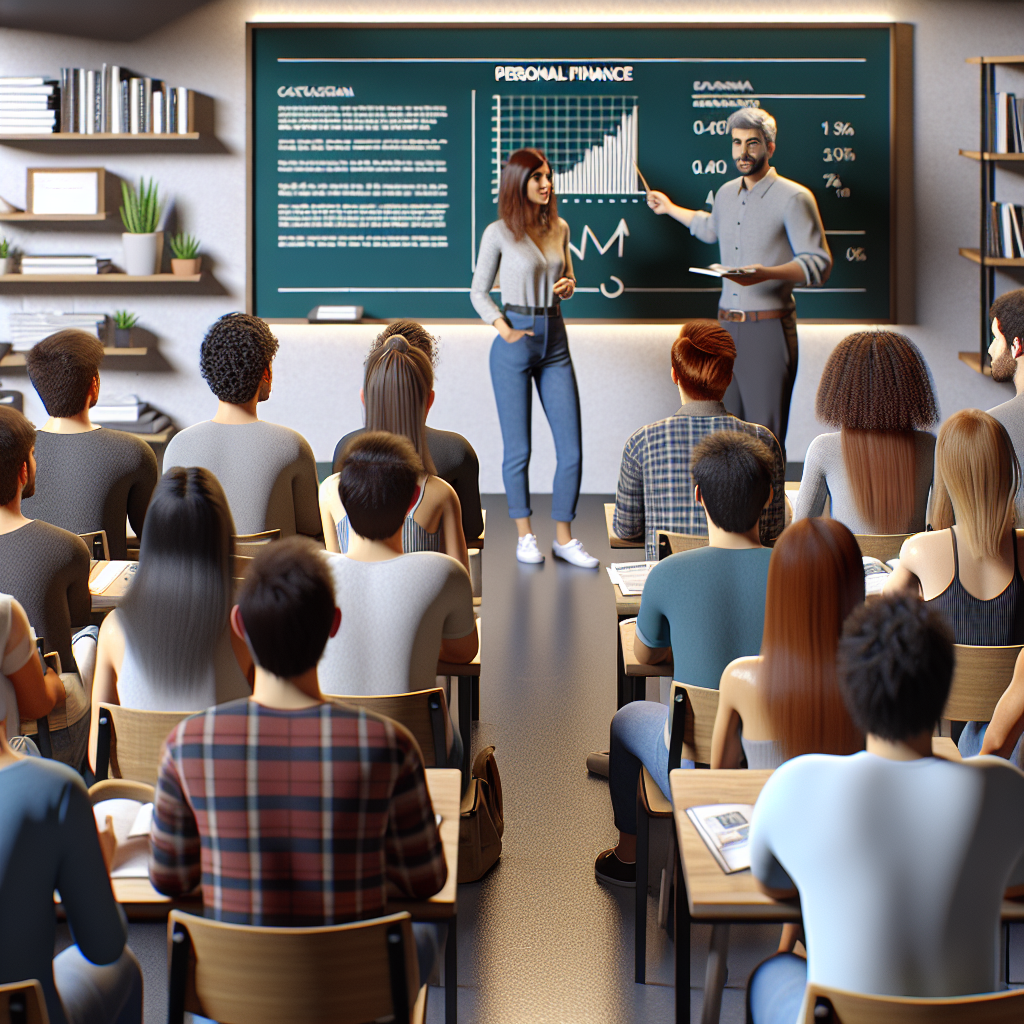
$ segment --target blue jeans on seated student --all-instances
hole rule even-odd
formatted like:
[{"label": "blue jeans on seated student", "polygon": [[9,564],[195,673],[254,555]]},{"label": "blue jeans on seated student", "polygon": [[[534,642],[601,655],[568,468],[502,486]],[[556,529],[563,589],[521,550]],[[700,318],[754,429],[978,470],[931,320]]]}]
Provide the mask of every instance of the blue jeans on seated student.
[{"label": "blue jeans on seated student", "polygon": [[748,1019],[755,1024],[797,1024],[806,986],[807,961],[792,953],[779,953],[762,962],[755,970],[748,983],[747,994]]},{"label": "blue jeans on seated student", "polygon": [[54,982],[69,1024],[142,1024],[142,974],[137,960],[131,950],[126,946],[119,959],[108,965],[97,965],[88,960],[80,951],[78,946],[74,945],[64,950],[53,959]]},{"label": "blue jeans on seated student", "polygon": [[[670,795],[668,775],[668,751],[664,737],[669,710],[665,705],[651,701],[634,701],[621,708],[612,719],[609,764],[609,785],[616,827],[620,831],[634,836],[637,831],[636,804],[638,780],[642,766],[646,768],[666,796]],[[694,762],[684,759],[679,767],[692,769]]]},{"label": "blue jeans on seated student", "polygon": [[[967,722],[958,742],[959,753],[964,758],[980,755],[987,728],[988,722]],[[1022,743],[1024,743],[1024,734],[1018,740],[1008,760],[1017,767],[1024,770],[1024,762],[1022,762]]]},{"label": "blue jeans on seated student", "polygon": [[552,520],[570,523],[575,517],[582,471],[582,446],[579,395],[562,317],[535,317],[509,312],[506,317],[516,330],[530,329],[535,333],[510,344],[498,335],[493,342],[490,354],[490,369],[504,447],[502,474],[511,518],[531,517],[528,473],[531,451],[533,388],[534,381],[553,435],[557,460],[552,492]]}]

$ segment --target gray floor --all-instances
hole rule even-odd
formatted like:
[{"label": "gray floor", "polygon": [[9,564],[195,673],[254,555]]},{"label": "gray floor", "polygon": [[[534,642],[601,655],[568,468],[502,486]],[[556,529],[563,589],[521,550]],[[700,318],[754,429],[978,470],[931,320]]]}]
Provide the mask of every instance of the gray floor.
[{"label": "gray floor", "polygon": [[[636,557],[632,551],[611,552],[606,541],[602,504],[608,497],[583,496],[575,530],[589,551],[603,560],[599,572],[578,569],[549,558],[544,566],[522,566],[514,560],[515,529],[507,517],[504,495],[485,497],[489,516],[483,575],[483,661],[480,722],[474,727],[474,751],[494,743],[505,796],[506,828],[501,862],[480,882],[459,887],[459,1019],[464,1024],[656,1024],[673,1020],[674,995],[672,945],[656,924],[656,899],[650,898],[648,920],[648,985],[633,984],[633,890],[609,890],[594,882],[593,859],[616,840],[605,781],[588,776],[583,763],[588,750],[607,748],[609,721],[615,710],[615,614],[605,564]],[[720,1020],[738,1024],[744,1020],[744,986],[751,968],[776,947],[778,927],[733,928],[729,961],[730,977]],[[166,926],[161,924],[131,925],[129,942],[142,963],[146,982],[146,1020],[151,1024],[166,1021]],[[542,550],[551,551],[550,496],[535,497],[535,523]],[[691,976],[701,982],[710,928],[693,926]],[[427,1014],[431,1024],[443,1022],[443,991],[432,988]],[[1012,980],[1024,976],[1024,943],[1013,943]],[[691,990],[692,1019],[699,1020],[701,991]]]}]

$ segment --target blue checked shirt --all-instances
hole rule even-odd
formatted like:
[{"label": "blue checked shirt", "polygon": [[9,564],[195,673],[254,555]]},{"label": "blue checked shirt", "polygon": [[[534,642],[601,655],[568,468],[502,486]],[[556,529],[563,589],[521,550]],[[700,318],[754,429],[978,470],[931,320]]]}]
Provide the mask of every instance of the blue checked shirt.
[{"label": "blue checked shirt", "polygon": [[694,449],[703,438],[717,431],[739,431],[751,434],[766,444],[774,456],[773,498],[759,519],[762,544],[774,541],[783,530],[785,519],[784,497],[785,461],[778,441],[766,427],[743,421],[729,414],[721,402],[697,401],[685,404],[672,416],[641,428],[632,435],[624,447],[617,490],[613,523],[614,534],[624,539],[645,538],[646,559],[657,560],[656,531],[660,529],[683,534],[707,536],[707,525],[703,508],[694,501],[694,485],[689,467]]}]

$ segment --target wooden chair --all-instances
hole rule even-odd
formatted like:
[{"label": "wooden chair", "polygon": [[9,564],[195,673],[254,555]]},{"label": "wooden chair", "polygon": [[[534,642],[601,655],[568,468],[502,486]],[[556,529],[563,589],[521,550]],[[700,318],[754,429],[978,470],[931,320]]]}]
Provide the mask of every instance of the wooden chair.
[{"label": "wooden chair", "polygon": [[985,647],[954,644],[955,663],[950,692],[942,717],[944,721],[990,721],[996,705],[1012,679],[1017,658],[1023,647],[1018,645]]},{"label": "wooden chair", "polygon": [[447,767],[447,746],[445,740],[445,726],[446,704],[443,688],[437,688],[394,695],[372,696],[360,696],[332,695],[331,700],[362,708],[394,720],[407,728],[419,743],[425,767]]},{"label": "wooden chair", "polygon": [[105,530],[101,530],[78,534],[89,548],[91,560],[110,560],[108,540]]},{"label": "wooden chair", "polygon": [[680,534],[662,530],[656,531],[658,556],[660,560],[673,554],[707,546],[709,542],[707,536]]},{"label": "wooden chair", "polygon": [[1010,1024],[1024,1020],[1024,990],[1011,990],[987,994],[940,998],[915,998],[856,994],[813,984],[808,984],[803,1024]]},{"label": "wooden chair", "polygon": [[182,1024],[185,1010],[228,1024],[362,1024],[376,1020],[393,1020],[398,1024],[421,1024],[425,1019],[427,987],[420,982],[410,915],[406,912],[337,926],[298,928],[244,926],[219,922],[172,910],[168,922],[170,972],[168,1024]]},{"label": "wooden chair", "polygon": [[[677,768],[684,757],[698,764],[710,764],[712,735],[718,708],[719,692],[715,690],[673,681],[670,699],[670,718],[669,771]],[[646,768],[642,767],[638,783],[637,810],[635,915],[635,982],[645,984],[648,869],[650,822],[652,818],[671,819],[673,812],[671,800],[665,796]],[[659,918],[668,905],[668,873],[663,871]],[[675,854],[673,840],[668,863],[672,865]]]},{"label": "wooden chair", "polygon": [[280,529],[275,529],[252,534],[234,536],[234,550],[236,555],[253,557],[269,544],[280,539],[281,533]]},{"label": "wooden chair", "polygon": [[450,689],[450,677],[456,677],[458,684],[458,724],[464,747],[462,769],[464,779],[469,777],[471,762],[471,721],[479,719],[481,659],[482,649],[482,618],[476,618],[476,625],[479,645],[477,654],[471,663],[462,665],[438,661],[436,675],[446,677]]},{"label": "wooden chair", "polygon": [[0,985],[0,1024],[50,1024],[42,986],[38,980],[29,980]]},{"label": "wooden chair", "polygon": [[253,556],[235,553],[232,557],[232,578],[238,581],[244,580],[249,566],[253,560]]},{"label": "wooden chair", "polygon": [[193,713],[189,711],[175,712],[163,712],[134,709],[106,703],[100,703],[96,766],[96,781],[102,781],[110,775],[116,778],[132,780],[156,786],[162,747],[167,737],[179,722]]},{"label": "wooden chair", "polygon": [[859,534],[854,536],[861,551],[862,556],[873,557],[885,562],[891,559],[898,558],[903,544],[913,534],[893,534],[889,535],[875,534]]}]

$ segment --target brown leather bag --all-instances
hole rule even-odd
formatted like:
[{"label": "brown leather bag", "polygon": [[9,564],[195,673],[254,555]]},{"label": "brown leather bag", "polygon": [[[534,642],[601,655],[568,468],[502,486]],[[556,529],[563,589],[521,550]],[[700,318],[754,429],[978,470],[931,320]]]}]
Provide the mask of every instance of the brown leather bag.
[{"label": "brown leather bag", "polygon": [[500,857],[504,827],[501,781],[494,755],[494,746],[489,746],[478,753],[472,766],[471,781],[461,806],[458,871],[458,883],[477,881],[482,877]]}]

